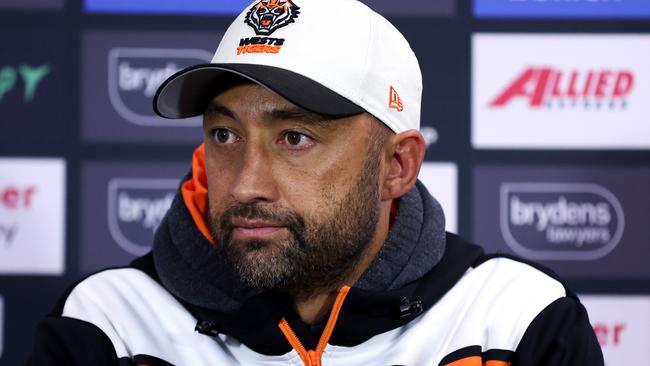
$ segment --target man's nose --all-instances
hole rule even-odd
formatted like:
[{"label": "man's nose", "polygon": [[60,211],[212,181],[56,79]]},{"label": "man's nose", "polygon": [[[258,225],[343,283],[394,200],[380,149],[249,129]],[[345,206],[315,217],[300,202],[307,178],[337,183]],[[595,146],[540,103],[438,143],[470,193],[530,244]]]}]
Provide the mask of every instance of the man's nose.
[{"label": "man's nose", "polygon": [[267,202],[272,202],[276,200],[278,192],[276,182],[273,175],[273,166],[271,157],[268,151],[261,146],[248,145],[246,148],[239,167],[236,178],[231,187],[230,195],[237,201],[241,203],[250,203],[258,201]]}]

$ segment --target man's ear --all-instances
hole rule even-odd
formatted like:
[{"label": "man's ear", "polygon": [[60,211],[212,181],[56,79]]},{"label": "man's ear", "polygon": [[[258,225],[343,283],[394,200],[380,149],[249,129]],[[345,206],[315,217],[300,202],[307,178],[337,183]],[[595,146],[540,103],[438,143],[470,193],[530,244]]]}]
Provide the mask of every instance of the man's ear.
[{"label": "man's ear", "polygon": [[400,197],[408,192],[415,184],[424,158],[426,146],[423,136],[416,130],[408,130],[392,136],[387,144],[386,174],[384,176],[384,180],[381,195],[381,200],[391,200]]}]

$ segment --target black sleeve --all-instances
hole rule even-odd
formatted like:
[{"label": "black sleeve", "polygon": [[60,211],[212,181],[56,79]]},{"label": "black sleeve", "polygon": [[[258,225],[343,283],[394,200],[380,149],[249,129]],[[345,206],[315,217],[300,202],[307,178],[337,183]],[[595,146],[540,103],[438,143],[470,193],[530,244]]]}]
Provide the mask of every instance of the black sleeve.
[{"label": "black sleeve", "polygon": [[109,338],[98,328],[93,324],[72,318],[60,317],[49,317],[41,321],[37,329],[32,353],[26,364],[28,366],[41,366],[60,365],[73,366],[77,365],[116,366],[123,366],[131,363],[124,363],[125,360],[118,361],[117,355]]},{"label": "black sleeve", "polygon": [[574,297],[564,297],[553,302],[540,313],[529,326],[517,348],[511,366],[604,366],[603,355],[596,336],[591,325],[585,307]]}]

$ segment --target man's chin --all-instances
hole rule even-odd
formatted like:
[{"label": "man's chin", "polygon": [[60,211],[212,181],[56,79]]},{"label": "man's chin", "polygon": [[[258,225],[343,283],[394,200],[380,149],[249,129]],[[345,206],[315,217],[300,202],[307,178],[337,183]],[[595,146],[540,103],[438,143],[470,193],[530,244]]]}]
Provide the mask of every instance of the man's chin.
[{"label": "man's chin", "polygon": [[281,247],[283,244],[272,241],[252,240],[245,241],[232,241],[229,245],[228,252],[228,256],[239,272],[241,279],[250,284],[251,286],[264,289],[270,289],[275,287],[280,283],[286,280],[287,271],[289,268],[286,258]]}]

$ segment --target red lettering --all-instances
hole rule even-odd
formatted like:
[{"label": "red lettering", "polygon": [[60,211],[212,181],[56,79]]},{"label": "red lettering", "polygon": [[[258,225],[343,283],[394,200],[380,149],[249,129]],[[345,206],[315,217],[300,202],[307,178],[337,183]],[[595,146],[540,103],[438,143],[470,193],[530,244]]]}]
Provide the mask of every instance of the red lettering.
[{"label": "red lettering", "polygon": [[5,207],[9,209],[17,209],[21,207],[25,208],[29,208],[32,203],[34,194],[36,193],[36,186],[28,186],[22,190],[16,187],[11,186],[6,188],[0,192],[0,203]]},{"label": "red lettering", "polygon": [[609,71],[602,71],[599,75],[598,80],[596,86],[595,96],[601,98],[606,96],[606,89],[608,85],[608,80],[611,74]]},{"label": "red lettering", "polygon": [[614,325],[614,335],[613,340],[614,346],[618,346],[620,344],[621,338],[621,334],[626,327],[626,325],[621,323],[619,323]]},{"label": "red lettering", "polygon": [[[549,78],[552,71],[550,68],[544,68],[538,69],[532,68],[528,68],[502,93],[489,104],[492,106],[502,106],[510,102],[511,99],[518,96],[522,97],[526,97],[530,99],[530,105],[534,107],[538,107],[542,105]],[[533,88],[532,94],[528,91],[530,83]]]},{"label": "red lettering", "polygon": [[17,208],[17,206],[19,198],[19,193],[17,189],[18,188],[12,187],[7,187],[2,194],[2,202],[4,206],[8,208],[13,209]]},{"label": "red lettering", "polygon": [[23,195],[23,199],[25,208],[30,208],[32,202],[32,198],[34,194],[36,191],[36,187],[32,186],[30,186],[25,189],[25,191]]},{"label": "red lettering", "polygon": [[606,324],[601,323],[597,323],[592,326],[597,337],[598,341],[601,346],[606,346],[607,342],[608,334],[608,328]]},{"label": "red lettering", "polygon": [[536,68],[531,68],[526,69],[490,103],[490,107],[499,107],[507,105],[515,98],[522,97],[528,99],[530,107],[539,107],[545,104],[549,99],[572,98],[582,97],[586,100],[593,98],[624,98],[631,90],[634,84],[634,75],[628,71],[615,72],[610,70],[587,70],[581,78],[580,70],[572,70],[568,73],[561,70],[548,67]]},{"label": "red lettering", "polygon": [[634,78],[631,72],[625,71],[621,71],[618,75],[615,83],[613,95],[615,97],[622,97],[628,94],[633,86]]},{"label": "red lettering", "polygon": [[621,336],[622,332],[626,329],[626,324],[622,323],[614,323],[613,325],[609,325],[605,323],[596,323],[592,326],[597,337],[599,344],[604,347],[610,345],[615,347],[620,345],[621,341]]},{"label": "red lettering", "polygon": [[582,96],[584,97],[588,97],[590,95],[590,91],[593,78],[593,73],[594,72],[590,71],[588,73],[586,82],[584,88],[582,92]]},{"label": "red lettering", "polygon": [[556,97],[560,97],[562,96],[562,92],[560,86],[561,81],[562,77],[562,72],[558,71],[553,71],[553,75],[554,77],[553,79],[552,96]]}]

